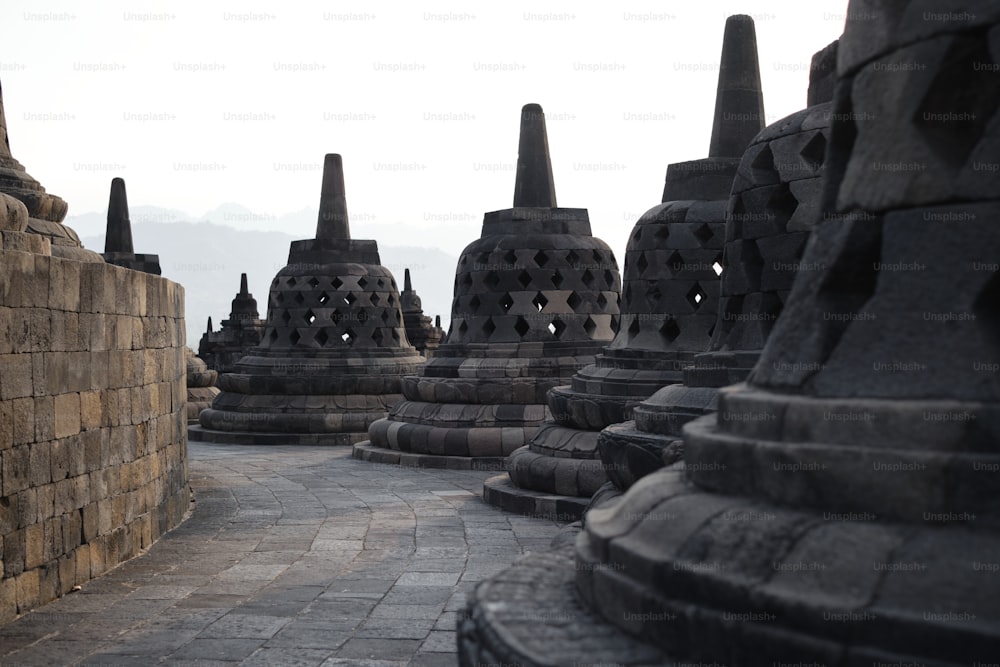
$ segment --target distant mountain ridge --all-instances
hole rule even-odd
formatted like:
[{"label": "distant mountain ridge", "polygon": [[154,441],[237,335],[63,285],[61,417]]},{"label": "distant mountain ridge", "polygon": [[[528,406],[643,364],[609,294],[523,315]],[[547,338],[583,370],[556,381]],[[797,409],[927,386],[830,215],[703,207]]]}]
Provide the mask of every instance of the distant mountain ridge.
[{"label": "distant mountain ridge", "polygon": [[[210,316],[217,330],[220,321],[228,316],[232,300],[239,289],[241,272],[248,273],[248,287],[257,301],[262,318],[266,317],[269,285],[277,271],[287,264],[289,245],[292,240],[313,237],[317,212],[306,210],[286,215],[290,233],[265,229],[241,229],[229,224],[191,220],[181,211],[151,207],[133,207],[130,212],[135,252],[158,254],[163,275],[185,286],[187,345],[196,349]],[[389,245],[384,240],[390,238],[397,243],[410,240],[392,235],[370,236],[365,233],[382,225],[355,224],[352,220],[352,237],[377,239],[383,265],[390,269],[402,288],[404,268],[410,268],[414,288],[421,297],[425,315],[441,315],[443,328],[448,328],[457,256],[436,248],[417,245]],[[80,236],[84,246],[99,252],[103,251],[106,219],[104,214],[90,213],[67,217],[66,221]],[[237,205],[223,205],[211,213],[212,217],[228,215],[230,221],[239,222],[235,216],[245,215],[248,210]],[[466,230],[467,243],[475,240],[479,230]],[[246,227],[254,227],[257,221],[246,219]],[[268,218],[267,225],[274,226],[276,221]]]}]

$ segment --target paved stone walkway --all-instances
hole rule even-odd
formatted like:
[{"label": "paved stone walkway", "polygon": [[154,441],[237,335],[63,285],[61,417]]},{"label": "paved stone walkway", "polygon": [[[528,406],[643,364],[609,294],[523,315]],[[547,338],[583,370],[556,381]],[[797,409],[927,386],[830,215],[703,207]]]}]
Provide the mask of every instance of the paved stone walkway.
[{"label": "paved stone walkway", "polygon": [[190,474],[197,501],[193,516],[142,555],[69,595],[0,627],[0,665],[114,665],[118,667],[164,665],[455,665],[456,614],[473,584],[507,567],[523,551],[544,551],[560,526],[552,522],[503,513],[481,501],[482,482],[495,472],[429,470],[368,463],[352,459],[349,448],[230,446],[190,443]]}]

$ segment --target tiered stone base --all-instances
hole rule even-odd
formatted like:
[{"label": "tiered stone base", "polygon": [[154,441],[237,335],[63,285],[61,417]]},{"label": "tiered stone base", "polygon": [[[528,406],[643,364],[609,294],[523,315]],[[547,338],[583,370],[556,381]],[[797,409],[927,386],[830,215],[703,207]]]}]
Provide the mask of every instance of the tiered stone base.
[{"label": "tiered stone base", "polygon": [[575,571],[572,546],[568,543],[551,551],[523,556],[509,569],[478,585],[470,595],[468,605],[458,622],[458,642],[459,664],[465,667],[512,665],[531,667],[615,665],[625,667],[648,667],[671,664],[664,653],[652,646],[638,642],[585,607],[577,597],[574,582]]},{"label": "tiered stone base", "polygon": [[254,445],[309,445],[332,446],[350,446],[368,437],[365,432],[341,433],[309,433],[230,431],[221,431],[206,429],[199,425],[188,426],[188,439],[192,441],[225,444]]}]

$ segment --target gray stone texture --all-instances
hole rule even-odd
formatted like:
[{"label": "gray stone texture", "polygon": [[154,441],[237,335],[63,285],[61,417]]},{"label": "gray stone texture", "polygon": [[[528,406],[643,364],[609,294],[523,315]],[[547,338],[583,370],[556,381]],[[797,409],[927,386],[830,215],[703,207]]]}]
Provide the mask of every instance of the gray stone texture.
[{"label": "gray stone texture", "polygon": [[[1000,603],[995,593],[1000,520],[995,497],[1000,429],[1000,357],[993,333],[1000,235],[996,228],[995,181],[972,173],[1000,160],[997,129],[1000,10],[994,4],[966,3],[957,14],[924,2],[852,1],[840,52],[821,214],[787,304],[747,382],[720,391],[717,412],[686,424],[684,464],[643,477],[614,504],[592,510],[576,547],[576,591],[606,621],[666,650],[675,660],[747,665],[787,661],[833,664],[917,664],[951,666],[987,663],[1000,655]],[[649,616],[626,617],[639,608]]]},{"label": "gray stone texture", "polygon": [[[65,594],[150,547],[158,537],[180,522],[189,505],[185,425],[185,380],[183,287],[162,278],[98,262],[84,262],[41,254],[50,248],[50,240],[34,234],[2,232],[3,246],[0,250],[0,563],[0,622]],[[36,239],[36,243],[7,243],[21,237]]]},{"label": "gray stone texture", "polygon": [[218,378],[218,372],[209,369],[203,360],[196,356],[190,348],[185,348],[186,362],[187,400],[186,412],[188,424],[196,424],[201,410],[209,408],[213,400],[221,392],[216,385]]},{"label": "gray stone texture", "polygon": [[407,341],[396,283],[390,271],[381,265],[376,242],[349,238],[342,160],[338,154],[326,155],[316,238],[291,243],[289,262],[272,281],[266,325],[259,344],[238,362],[233,372],[221,375],[218,385],[222,391],[210,407],[200,413],[200,425],[189,429],[191,439],[219,442],[349,445],[365,438],[369,424],[385,416],[387,409],[401,398],[401,378],[417,372],[425,360]]},{"label": "gray stone texture", "polygon": [[634,409],[634,422],[610,427],[600,434],[598,448],[610,479],[623,490],[643,476],[677,459],[681,445],[681,428],[687,421],[717,409],[717,389],[745,379],[753,367],[789,295],[810,231],[819,217],[824,156],[829,138],[832,103],[822,95],[829,90],[836,55],[836,42],[814,55],[809,98],[810,106],[762,129],[749,144],[737,168],[726,215],[724,264],[718,310],[708,351],[694,356],[679,380],[658,390]]},{"label": "gray stone texture", "polygon": [[419,375],[402,380],[403,400],[391,409],[388,418],[374,422],[369,431],[370,441],[355,448],[358,458],[386,460],[377,450],[394,450],[407,455],[409,463],[435,465],[433,457],[475,458],[490,464],[526,444],[548,416],[545,397],[549,389],[567,382],[575,371],[589,362],[613,338],[619,322],[620,280],[617,263],[608,245],[592,236],[587,210],[557,207],[543,113],[540,105],[528,104],[521,111],[519,154],[513,208],[485,213],[481,237],[467,246],[458,262],[449,334]]},{"label": "gray stone texture", "polygon": [[158,255],[148,254],[136,254],[134,250],[125,184],[123,178],[114,178],[112,181],[108,207],[105,243],[105,251],[102,255],[107,263],[160,276],[161,272]]},{"label": "gray stone texture", "polygon": [[[588,498],[608,480],[597,449],[599,431],[607,426],[629,420],[636,405],[665,385],[682,381],[682,368],[691,363],[696,353],[707,351],[717,319],[727,204],[741,156],[751,138],[763,128],[763,106],[753,20],[744,16],[733,16],[727,21],[722,52],[710,158],[668,165],[662,203],[646,212],[634,226],[626,251],[620,328],[615,338],[592,363],[575,373],[569,385],[551,389],[547,399],[552,419],[543,424],[530,443],[511,454],[507,466],[513,486],[497,480],[487,481],[488,502],[499,502],[505,493],[518,496],[500,505],[507,508],[523,505],[524,497],[538,491],[536,513],[547,514],[554,495]],[[578,519],[587,503],[571,503]]]},{"label": "gray stone texture", "polygon": [[400,295],[401,305],[404,324],[408,340],[420,353],[429,358],[439,346],[444,336],[444,332],[441,328],[439,317],[433,324],[430,317],[423,315],[422,302],[419,296],[412,287],[410,272],[408,268],[404,271],[404,288]]}]

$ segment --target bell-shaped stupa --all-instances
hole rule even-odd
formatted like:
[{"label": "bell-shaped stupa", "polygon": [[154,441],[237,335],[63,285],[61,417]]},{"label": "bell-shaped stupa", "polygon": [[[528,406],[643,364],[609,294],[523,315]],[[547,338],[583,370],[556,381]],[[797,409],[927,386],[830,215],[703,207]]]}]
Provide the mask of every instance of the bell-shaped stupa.
[{"label": "bell-shaped stupa", "polygon": [[374,422],[369,432],[372,441],[355,447],[355,456],[369,460],[433,466],[499,468],[505,456],[527,443],[548,416],[545,394],[553,387],[566,383],[579,368],[593,362],[595,355],[612,340],[619,324],[620,279],[617,262],[607,244],[592,236],[587,210],[557,207],[543,110],[536,104],[528,104],[521,110],[520,136],[513,208],[486,213],[480,238],[466,247],[457,266],[451,323],[447,337],[418,376],[404,379],[405,400],[393,407],[388,418]]},{"label": "bell-shaped stupa", "polygon": [[221,373],[231,373],[240,359],[248,354],[250,349],[259,345],[266,323],[260,317],[256,300],[248,289],[247,274],[242,272],[239,291],[232,300],[229,317],[221,321],[219,331],[213,331],[211,316],[208,320],[207,329],[200,340],[198,354],[210,368]]},{"label": "bell-shaped stupa", "polygon": [[726,21],[709,158],[668,165],[662,203],[646,212],[637,222],[630,236],[625,256],[621,326],[613,342],[589,365],[573,376],[570,385],[553,388],[547,398],[553,419],[543,424],[530,443],[514,452],[507,461],[508,473],[486,481],[484,491],[486,502],[517,512],[568,519],[580,518],[591,496],[608,480],[597,450],[598,434],[604,427],[631,419],[632,409],[663,386],[682,381],[682,368],[692,362],[695,354],[708,350],[716,323],[728,201],[741,156],[752,138],[764,127],[764,116],[754,22],[749,16],[732,16]]},{"label": "bell-shaped stupa", "polygon": [[64,258],[90,262],[103,262],[102,256],[92,251],[84,249],[76,232],[62,223],[68,211],[68,204],[57,196],[47,193],[44,187],[27,173],[22,165],[13,156],[10,149],[7,124],[4,109],[2,88],[0,88],[0,192],[21,201],[27,209],[28,217],[27,224],[23,230],[47,238],[51,245],[51,255]]},{"label": "bell-shaped stupa", "polygon": [[291,243],[288,265],[281,269],[271,284],[266,325],[259,345],[237,363],[234,372],[220,376],[221,393],[200,416],[201,426],[189,429],[191,439],[241,443],[347,445],[365,438],[369,424],[385,415],[388,407],[400,400],[401,377],[416,373],[425,361],[406,339],[397,285],[390,271],[381,265],[376,241],[350,239],[341,156],[326,155],[316,238]]},{"label": "bell-shaped stupa", "polygon": [[687,421],[716,409],[719,388],[745,379],[758,357],[788,297],[809,235],[818,215],[825,150],[829,137],[832,87],[830,81],[835,75],[837,45],[836,41],[813,56],[807,107],[771,124],[754,138],[744,154],[733,185],[727,216],[726,238],[719,308],[709,351],[696,356],[681,378],[659,390],[634,409],[632,420],[603,429],[597,446],[609,477],[619,489],[628,488],[635,480],[678,459],[684,450],[680,430]]},{"label": "bell-shaped stupa", "polygon": [[408,338],[413,346],[426,357],[430,357],[439,346],[444,336],[439,324],[435,323],[429,316],[424,315],[421,299],[412,286],[410,269],[406,268],[404,272],[404,289],[400,294],[404,323]]},{"label": "bell-shaped stupa", "polygon": [[111,184],[107,220],[105,243],[105,251],[102,255],[107,263],[160,276],[161,272],[158,254],[135,254],[133,247],[133,241],[125,185],[123,178],[114,178]]}]

